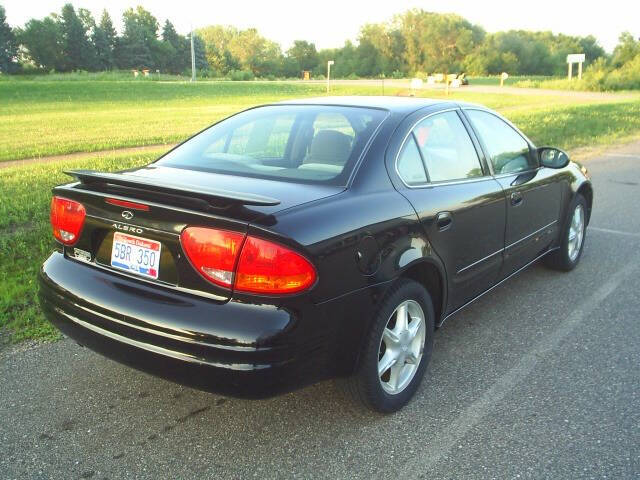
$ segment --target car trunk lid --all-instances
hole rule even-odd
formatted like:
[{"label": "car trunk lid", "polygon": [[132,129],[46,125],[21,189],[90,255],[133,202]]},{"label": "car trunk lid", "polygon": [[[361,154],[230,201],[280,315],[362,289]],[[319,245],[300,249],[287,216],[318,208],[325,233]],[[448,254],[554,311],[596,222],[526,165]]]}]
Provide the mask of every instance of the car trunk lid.
[{"label": "car trunk lid", "polygon": [[[83,170],[66,172],[79,180],[74,183],[54,188],[54,194],[83,204],[86,210],[85,224],[76,245],[64,248],[68,257],[144,281],[161,284],[167,287],[226,301],[232,291],[208,282],[191,265],[180,244],[180,235],[186,226],[199,226],[245,233],[250,222],[259,220],[262,227],[276,222],[273,213],[339,193],[344,187],[302,184],[151,166],[140,169],[116,173],[108,173]],[[132,255],[141,253],[145,256],[153,258],[155,268],[135,271],[127,267]],[[130,247],[127,257],[113,260],[121,248]]]}]

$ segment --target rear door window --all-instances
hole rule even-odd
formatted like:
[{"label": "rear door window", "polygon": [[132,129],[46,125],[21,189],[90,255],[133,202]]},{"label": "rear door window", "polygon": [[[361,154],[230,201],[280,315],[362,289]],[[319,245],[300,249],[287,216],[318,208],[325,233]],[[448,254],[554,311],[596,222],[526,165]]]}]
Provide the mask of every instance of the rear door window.
[{"label": "rear door window", "polygon": [[477,153],[469,135],[458,115],[455,111],[449,111],[427,117],[414,128],[413,132],[426,167],[430,182],[461,180],[484,176]]},{"label": "rear door window", "polygon": [[405,143],[399,156],[397,166],[398,172],[403,181],[408,185],[414,186],[427,182],[427,178],[422,159],[413,135],[410,135]]}]

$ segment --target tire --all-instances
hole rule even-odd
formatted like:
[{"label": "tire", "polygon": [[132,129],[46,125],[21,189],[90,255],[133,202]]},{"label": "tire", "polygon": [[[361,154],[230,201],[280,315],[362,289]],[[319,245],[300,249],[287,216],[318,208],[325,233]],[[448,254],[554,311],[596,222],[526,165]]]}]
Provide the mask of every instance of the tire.
[{"label": "tire", "polygon": [[[548,267],[562,271],[570,271],[574,269],[579,262],[583,252],[586,235],[587,217],[587,203],[584,197],[580,194],[576,194],[570,206],[562,228],[559,248],[545,257],[544,262]],[[578,226],[576,222],[576,218],[582,216]],[[579,243],[577,246],[576,241]]]},{"label": "tire", "polygon": [[[433,349],[434,311],[431,296],[421,284],[409,279],[400,279],[390,290],[383,301],[364,342],[355,373],[345,380],[347,390],[355,403],[373,410],[384,413],[394,412],[406,405],[413,396],[421,383]],[[395,364],[379,375],[378,370],[384,359],[386,364],[395,357]],[[398,323],[398,318],[407,318],[406,329],[403,322]],[[421,314],[422,322],[415,323]],[[406,311],[408,316],[401,315]]]}]

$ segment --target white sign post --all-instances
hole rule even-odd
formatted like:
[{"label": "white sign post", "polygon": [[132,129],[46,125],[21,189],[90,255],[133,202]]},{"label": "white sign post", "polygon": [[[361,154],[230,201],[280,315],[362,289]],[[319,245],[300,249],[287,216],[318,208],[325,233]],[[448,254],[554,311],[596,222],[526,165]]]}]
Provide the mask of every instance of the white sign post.
[{"label": "white sign post", "polygon": [[328,94],[330,90],[330,75],[331,65],[334,65],[334,61],[333,60],[329,60],[327,63],[327,82],[326,89]]},{"label": "white sign post", "polygon": [[568,79],[571,80],[572,78],[572,67],[573,63],[578,63],[578,78],[581,79],[582,75],[582,65],[585,60],[585,54],[567,54],[568,72]]},{"label": "white sign post", "polygon": [[503,72],[500,77],[500,86],[502,87],[504,85],[504,81],[509,77],[508,73],[504,72]]}]

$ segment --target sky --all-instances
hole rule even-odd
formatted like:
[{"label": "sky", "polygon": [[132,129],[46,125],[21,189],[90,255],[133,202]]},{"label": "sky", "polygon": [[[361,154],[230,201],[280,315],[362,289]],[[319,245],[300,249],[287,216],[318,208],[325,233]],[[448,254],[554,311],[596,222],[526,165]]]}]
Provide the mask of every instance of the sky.
[{"label": "sky", "polygon": [[63,4],[69,1],[77,8],[88,8],[97,18],[105,7],[119,30],[123,10],[139,4],[152,13],[162,23],[168,18],[180,33],[187,33],[190,29],[215,24],[232,25],[242,29],[255,26],[265,37],[278,42],[285,51],[297,38],[313,42],[318,49],[343,46],[345,40],[356,40],[361,26],[366,23],[375,23],[388,20],[395,14],[413,8],[444,13],[455,13],[491,32],[512,29],[543,30],[574,35],[594,35],[608,52],[612,51],[621,32],[630,31],[636,38],[640,37],[640,0],[537,0],[530,2],[519,0],[508,1],[476,0],[419,1],[411,0],[314,0],[281,1],[275,0],[210,0],[206,1],[188,0],[173,1],[155,0],[0,0],[0,4],[5,7],[9,24],[13,26],[21,26],[31,18],[41,18],[52,12],[59,12]]}]

